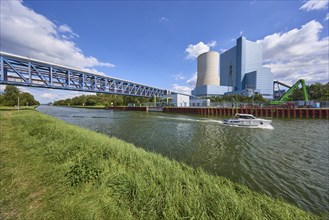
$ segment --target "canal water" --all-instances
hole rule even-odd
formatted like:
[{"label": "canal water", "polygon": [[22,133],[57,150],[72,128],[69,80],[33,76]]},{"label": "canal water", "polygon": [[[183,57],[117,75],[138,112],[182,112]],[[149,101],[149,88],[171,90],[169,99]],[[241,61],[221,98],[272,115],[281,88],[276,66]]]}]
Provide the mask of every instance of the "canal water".
[{"label": "canal water", "polygon": [[148,151],[159,153],[177,161],[181,161],[195,167],[201,167],[209,173],[226,177],[232,181],[246,185],[253,190],[267,194],[275,198],[282,198],[306,210],[317,214],[322,213],[329,214],[329,125],[328,120],[273,120],[272,125],[275,129],[246,128],[225,126],[222,122],[223,118],[146,112],[118,111],[59,107],[39,106],[37,110],[70,123],[122,139]]}]

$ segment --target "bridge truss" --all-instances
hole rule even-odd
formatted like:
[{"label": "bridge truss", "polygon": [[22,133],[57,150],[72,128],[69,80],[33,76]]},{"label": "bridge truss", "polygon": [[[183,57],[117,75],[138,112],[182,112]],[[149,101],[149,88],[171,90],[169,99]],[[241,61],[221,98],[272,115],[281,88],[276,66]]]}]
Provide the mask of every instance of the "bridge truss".
[{"label": "bridge truss", "polygon": [[171,92],[166,90],[153,87],[111,77],[94,74],[84,71],[63,66],[24,57],[11,54],[0,52],[0,84],[4,84],[20,86],[41,87],[41,88],[58,89],[77,91],[101,93],[118,94],[131,96],[152,97],[161,97]]}]

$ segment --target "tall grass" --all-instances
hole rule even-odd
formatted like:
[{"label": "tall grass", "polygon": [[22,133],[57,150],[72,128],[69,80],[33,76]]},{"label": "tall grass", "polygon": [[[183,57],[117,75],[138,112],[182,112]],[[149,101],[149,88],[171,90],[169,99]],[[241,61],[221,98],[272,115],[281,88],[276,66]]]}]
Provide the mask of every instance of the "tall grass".
[{"label": "tall grass", "polygon": [[[1,106],[0,104],[0,111],[7,111],[16,110],[17,112],[18,108],[17,106]],[[21,106],[20,105],[19,110],[33,110],[38,106],[36,105],[34,106]]]},{"label": "tall grass", "polygon": [[281,200],[276,200],[264,195],[252,191],[241,185],[233,183],[225,178],[209,175],[199,169],[194,169],[184,164],[167,159],[160,155],[147,152],[121,140],[74,126],[35,111],[8,112],[4,111],[1,113],[1,143],[0,154],[1,158],[0,202],[1,210],[0,219],[319,219],[317,217]]}]

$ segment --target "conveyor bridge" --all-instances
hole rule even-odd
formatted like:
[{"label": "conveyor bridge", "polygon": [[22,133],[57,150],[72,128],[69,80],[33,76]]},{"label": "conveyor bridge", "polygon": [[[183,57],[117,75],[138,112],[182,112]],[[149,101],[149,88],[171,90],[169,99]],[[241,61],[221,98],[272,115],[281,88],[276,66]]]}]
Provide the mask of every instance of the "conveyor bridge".
[{"label": "conveyor bridge", "polygon": [[101,93],[118,94],[131,96],[152,97],[161,97],[170,93],[170,91],[141,84],[125,80],[123,80],[107,76],[99,75],[76,69],[55,64],[6,53],[0,52],[0,84],[36,87],[54,89],[58,89],[76,91]]}]

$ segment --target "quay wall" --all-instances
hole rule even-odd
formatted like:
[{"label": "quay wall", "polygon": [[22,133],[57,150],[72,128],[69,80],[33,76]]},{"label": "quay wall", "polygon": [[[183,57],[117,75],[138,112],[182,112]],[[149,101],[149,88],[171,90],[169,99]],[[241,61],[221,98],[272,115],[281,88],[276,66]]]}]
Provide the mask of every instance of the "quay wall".
[{"label": "quay wall", "polygon": [[248,114],[252,114],[257,117],[261,117],[284,118],[303,118],[316,119],[314,118],[323,119],[329,119],[329,108],[324,109],[318,108],[295,108],[291,109],[283,108],[197,108],[191,107],[187,108],[183,107],[164,107],[163,112],[170,113],[193,114],[205,115],[220,116],[232,116],[238,113]]},{"label": "quay wall", "polygon": [[[282,118],[282,119],[287,118],[293,118],[316,119],[329,119],[329,108],[290,108],[292,109],[286,108],[229,108],[207,107],[163,107],[163,112],[166,113],[191,114],[195,114],[209,116],[215,116],[226,117],[235,115],[236,113],[251,114],[257,117],[261,117]],[[148,107],[132,107],[121,106],[117,107],[108,107],[108,109],[113,110],[136,111],[149,111]]]}]

